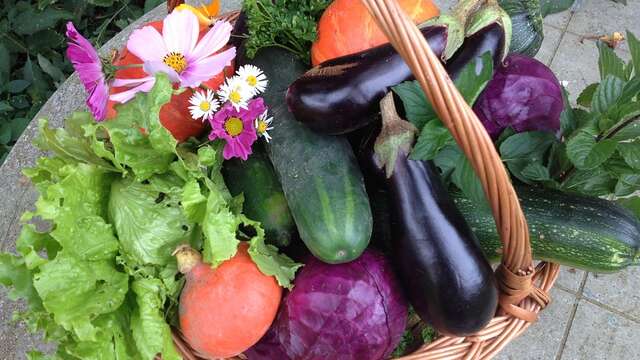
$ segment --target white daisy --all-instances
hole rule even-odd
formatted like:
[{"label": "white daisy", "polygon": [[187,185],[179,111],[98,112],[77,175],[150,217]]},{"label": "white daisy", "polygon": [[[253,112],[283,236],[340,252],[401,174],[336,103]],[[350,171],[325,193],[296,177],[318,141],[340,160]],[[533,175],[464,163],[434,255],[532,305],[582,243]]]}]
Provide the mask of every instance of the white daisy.
[{"label": "white daisy", "polygon": [[271,141],[271,136],[267,133],[274,128],[270,126],[273,120],[273,117],[268,117],[268,113],[266,110],[263,114],[258,117],[255,121],[255,125],[256,131],[258,136],[264,137],[267,142]]},{"label": "white daisy", "polygon": [[261,69],[253,65],[244,65],[237,70],[237,75],[252,91],[254,95],[260,94],[266,90],[268,83],[267,77],[266,76]]},{"label": "white daisy", "polygon": [[189,108],[189,110],[193,119],[196,120],[200,119],[204,121],[212,117],[214,113],[218,110],[219,106],[218,101],[214,98],[214,94],[211,90],[207,90],[206,93],[203,91],[195,91],[189,101],[191,105]]},{"label": "white daisy", "polygon": [[236,110],[247,109],[248,105],[248,102],[253,96],[251,89],[238,77],[233,77],[231,78],[227,78],[226,82],[220,88],[218,92],[218,96],[222,99],[222,102],[229,102],[233,105]]}]

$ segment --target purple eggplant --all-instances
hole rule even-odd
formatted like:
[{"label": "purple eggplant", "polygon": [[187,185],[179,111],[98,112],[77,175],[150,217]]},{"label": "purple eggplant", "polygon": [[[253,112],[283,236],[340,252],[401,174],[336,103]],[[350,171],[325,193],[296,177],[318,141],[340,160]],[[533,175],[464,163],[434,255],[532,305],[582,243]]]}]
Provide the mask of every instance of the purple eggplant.
[{"label": "purple eggplant", "polygon": [[455,80],[466,66],[471,62],[476,63],[476,73],[480,72],[483,63],[482,56],[488,52],[490,53],[494,62],[494,69],[498,68],[502,62],[504,52],[505,36],[504,28],[498,23],[493,23],[466,39],[463,45],[452,58],[447,61],[445,67],[450,77]]},{"label": "purple eggplant", "polygon": [[[478,240],[454,203],[441,179],[438,171],[432,162],[410,160],[408,154],[412,142],[411,137],[402,135],[416,131],[407,122],[399,118],[393,107],[393,102],[386,99],[382,101],[383,127],[374,147],[371,140],[361,156],[361,165],[371,180],[366,184],[369,195],[385,202],[390,222],[390,245],[397,271],[411,304],[423,321],[431,324],[439,333],[454,336],[466,336],[481,330],[495,316],[498,300],[497,286],[491,266],[482,253]],[[395,151],[389,151],[388,141],[399,145]]]},{"label": "purple eggplant", "polygon": [[[287,104],[297,120],[305,124],[314,131],[334,135],[344,134],[363,127],[370,123],[379,109],[379,103],[392,87],[413,78],[412,72],[401,57],[389,43],[355,54],[327,61],[310,70],[290,86],[287,95]],[[443,53],[447,40],[447,30],[445,26],[429,26],[422,29],[422,33],[434,52],[439,55]]]}]

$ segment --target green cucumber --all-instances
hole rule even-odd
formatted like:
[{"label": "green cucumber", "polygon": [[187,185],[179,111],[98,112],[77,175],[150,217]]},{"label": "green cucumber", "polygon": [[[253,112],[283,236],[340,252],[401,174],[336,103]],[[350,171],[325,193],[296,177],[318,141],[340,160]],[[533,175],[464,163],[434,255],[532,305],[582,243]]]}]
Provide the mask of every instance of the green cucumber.
[{"label": "green cucumber", "polygon": [[352,150],[347,140],[343,138],[316,134],[294,119],[286,104],[285,94],[289,85],[307,69],[293,55],[279,48],[268,48],[260,51],[251,63],[262,69],[269,79],[269,89],[263,96],[271,114],[274,119],[273,128],[270,132],[272,139],[268,147],[268,153],[280,180],[286,198],[301,238],[314,256],[325,262],[334,264],[352,261],[361,255],[369,243],[372,232],[372,216],[363,178]]},{"label": "green cucumber", "polygon": [[[594,272],[603,273],[618,271],[629,266],[640,265],[640,223],[636,217],[625,209],[614,203],[603,199],[564,193],[548,189],[518,186],[516,190],[529,225],[531,244],[534,258]],[[456,205],[474,231],[486,256],[493,261],[499,261],[502,245],[490,209],[478,205],[459,194],[453,194]]]},{"label": "green cucumber", "polygon": [[268,242],[278,246],[288,246],[295,231],[295,224],[289,209],[281,186],[268,156],[258,147],[246,162],[236,158],[225,162],[222,171],[226,184],[233,196],[244,194],[243,212],[248,218],[260,222],[265,231]]}]

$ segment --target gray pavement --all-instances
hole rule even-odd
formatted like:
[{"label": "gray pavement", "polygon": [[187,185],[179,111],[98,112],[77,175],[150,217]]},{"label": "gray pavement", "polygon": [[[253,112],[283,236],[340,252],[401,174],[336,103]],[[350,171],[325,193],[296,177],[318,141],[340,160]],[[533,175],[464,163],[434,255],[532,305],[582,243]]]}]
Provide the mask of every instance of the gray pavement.
[{"label": "gray pavement", "polygon": [[[631,360],[640,359],[640,268],[634,268],[614,275],[599,275],[577,270],[563,268],[557,285],[552,292],[553,302],[541,315],[539,322],[530,327],[526,333],[508,346],[496,359],[549,360]],[[567,81],[573,100],[585,86],[598,80],[597,53],[594,42],[589,40],[581,41],[584,36],[630,30],[640,36],[640,0],[628,0],[627,7],[608,0],[580,0],[581,6],[574,11],[545,18],[545,40],[538,58],[550,66],[561,80]],[[18,219],[24,210],[31,209],[37,194],[21,174],[22,169],[31,166],[42,154],[30,144],[36,134],[37,123],[33,121],[18,142],[0,170],[0,251],[12,251],[20,227]],[[27,335],[24,327],[11,323],[11,314],[18,307],[6,298],[6,291],[0,287],[0,360],[24,359],[25,352],[35,347],[47,349],[38,336]],[[53,126],[60,126],[64,118],[74,110],[83,106],[83,90],[75,74],[67,80],[45,105],[35,118],[48,118]],[[167,10],[162,6],[145,16],[102,48],[104,52],[120,47],[132,29],[141,24],[161,17]],[[240,0],[222,0],[224,9],[238,8]],[[435,0],[444,10],[457,1],[447,0]],[[622,57],[629,58],[624,44],[618,52]]]}]

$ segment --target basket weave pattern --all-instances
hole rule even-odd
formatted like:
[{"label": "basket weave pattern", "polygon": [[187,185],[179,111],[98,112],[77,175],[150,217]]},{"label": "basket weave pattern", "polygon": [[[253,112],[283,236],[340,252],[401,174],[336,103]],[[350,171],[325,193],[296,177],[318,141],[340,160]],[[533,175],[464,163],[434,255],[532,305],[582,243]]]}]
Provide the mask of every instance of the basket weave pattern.
[{"label": "basket weave pattern", "polygon": [[[498,313],[485,329],[470,337],[441,337],[432,343],[425,345],[414,353],[401,358],[401,360],[468,360],[491,359],[513,339],[520,335],[537,319],[537,315],[550,301],[548,294],[558,276],[559,268],[557,264],[541,262],[534,269],[527,223],[508,175],[492,141],[480,121],[458,91],[438,58],[432,51],[416,26],[394,0],[357,0],[363,2],[394,47],[409,66],[439,116],[469,160],[480,180],[492,210],[503,244],[503,259],[495,272],[500,292]],[[174,342],[186,360],[201,360],[182,339],[177,329],[174,333]],[[170,0],[167,7],[170,11],[183,1]],[[220,16],[226,20],[235,21],[237,13]],[[234,359],[245,359],[240,356]]]}]

